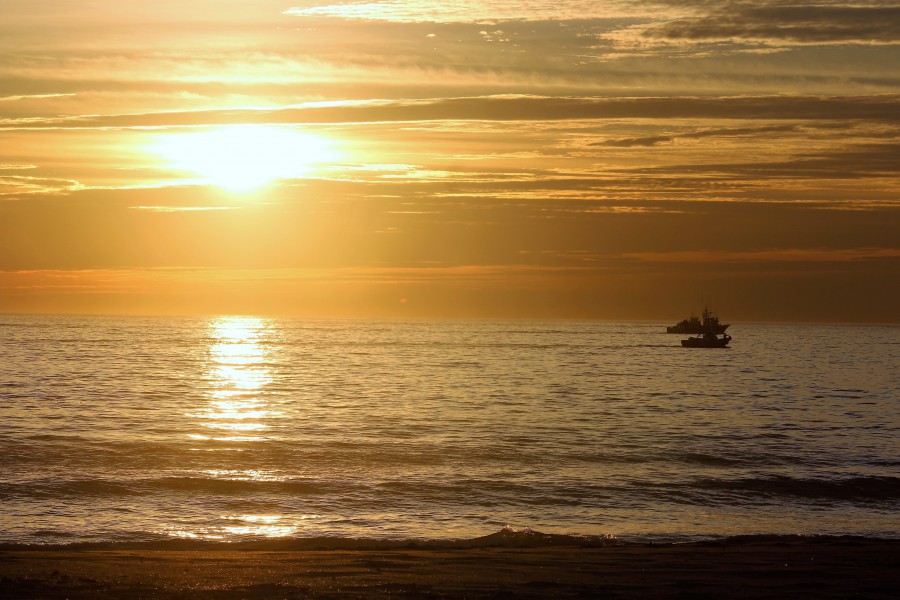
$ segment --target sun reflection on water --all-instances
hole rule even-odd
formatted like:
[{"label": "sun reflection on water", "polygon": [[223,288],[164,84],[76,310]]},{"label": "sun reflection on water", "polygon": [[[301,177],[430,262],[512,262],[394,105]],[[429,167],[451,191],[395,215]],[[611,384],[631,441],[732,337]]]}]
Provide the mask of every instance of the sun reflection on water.
[{"label": "sun reflection on water", "polygon": [[219,520],[225,523],[192,530],[179,527],[171,527],[166,530],[166,534],[175,538],[201,540],[228,540],[232,538],[268,538],[287,537],[298,533],[302,527],[302,522],[319,519],[319,515],[300,515],[288,517],[284,515],[270,514],[241,514],[239,515],[220,515]]},{"label": "sun reflection on water", "polygon": [[221,528],[227,534],[243,536],[284,537],[295,533],[298,527],[279,522],[284,519],[284,515],[222,515],[221,519],[236,523]]},{"label": "sun reflection on water", "polygon": [[[206,350],[206,402],[187,414],[196,427],[186,437],[203,445],[194,449],[210,451],[210,456],[219,458],[219,462],[193,472],[193,476],[224,481],[245,482],[249,485],[284,481],[283,476],[278,471],[236,464],[220,452],[249,450],[272,438],[276,420],[284,416],[276,400],[277,394],[267,389],[274,380],[272,364],[276,363],[279,349],[277,328],[267,319],[251,317],[222,317],[209,322],[209,343]],[[197,527],[174,525],[164,529],[168,536],[186,539],[225,540],[250,537],[284,537],[298,533],[300,521],[319,518],[315,515],[250,514],[225,514],[219,516],[220,524]]]},{"label": "sun reflection on water", "polygon": [[240,481],[282,481],[285,479],[273,471],[249,469],[239,470],[241,469],[209,469],[202,472],[205,474],[220,479],[224,479]]},{"label": "sun reflection on water", "polygon": [[[270,332],[271,324],[265,319],[253,317],[222,317],[211,322],[207,375],[209,381],[208,404],[188,416],[198,419],[205,432],[189,434],[192,439],[204,440],[249,442],[267,439],[264,434],[272,428],[271,421],[280,415],[265,397],[264,390],[273,380],[269,363],[271,348]],[[255,435],[245,435],[251,432]]]}]

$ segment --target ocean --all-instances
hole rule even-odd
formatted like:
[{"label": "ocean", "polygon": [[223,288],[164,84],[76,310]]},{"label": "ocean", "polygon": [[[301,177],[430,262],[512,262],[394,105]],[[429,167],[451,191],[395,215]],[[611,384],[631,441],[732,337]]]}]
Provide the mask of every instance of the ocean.
[{"label": "ocean", "polygon": [[290,320],[251,317],[184,318],[0,315],[0,544],[67,544],[85,542],[247,541],[322,538],[393,540],[465,540],[507,529],[645,542],[686,541],[761,534],[900,536],[900,326],[733,324],[731,349],[684,349],[662,322]]}]

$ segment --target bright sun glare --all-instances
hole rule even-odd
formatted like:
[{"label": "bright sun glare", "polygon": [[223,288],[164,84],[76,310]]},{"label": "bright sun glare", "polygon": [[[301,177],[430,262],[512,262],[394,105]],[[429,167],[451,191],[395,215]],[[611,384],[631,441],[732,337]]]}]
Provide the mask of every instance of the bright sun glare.
[{"label": "bright sun glare", "polygon": [[276,180],[303,177],[317,164],[335,160],[338,155],[329,140],[288,127],[272,125],[229,125],[208,131],[184,133],[168,133],[153,147],[153,151],[167,160],[172,168],[196,173],[202,183],[213,185],[235,192],[245,192],[264,186]]}]

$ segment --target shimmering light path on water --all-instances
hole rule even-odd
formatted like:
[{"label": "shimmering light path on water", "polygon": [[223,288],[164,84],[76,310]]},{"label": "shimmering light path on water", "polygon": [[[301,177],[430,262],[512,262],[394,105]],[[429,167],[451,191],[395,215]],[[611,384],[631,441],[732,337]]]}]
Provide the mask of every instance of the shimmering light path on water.
[{"label": "shimmering light path on water", "polygon": [[627,539],[681,539],[749,533],[845,533],[900,536],[900,398],[900,328],[872,326],[735,325],[731,350],[682,349],[661,323],[416,321],[296,321],[255,318],[183,319],[0,315],[0,542],[57,543],[87,540],[238,539],[257,537],[474,537],[511,525],[558,533],[611,534]]}]

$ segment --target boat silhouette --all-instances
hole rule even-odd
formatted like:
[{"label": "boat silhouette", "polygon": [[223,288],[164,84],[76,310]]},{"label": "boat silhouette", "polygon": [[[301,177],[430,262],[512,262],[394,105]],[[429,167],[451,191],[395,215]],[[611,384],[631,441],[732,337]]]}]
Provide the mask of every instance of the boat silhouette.
[{"label": "boat silhouette", "polygon": [[718,337],[716,334],[710,333],[704,333],[704,334],[681,340],[682,347],[697,348],[725,348],[732,339],[732,337],[726,334],[722,334],[722,337]]},{"label": "boat silhouette", "polygon": [[693,314],[688,318],[681,321],[675,325],[667,328],[667,333],[674,334],[697,334],[712,333],[716,335],[724,334],[730,324],[722,324],[719,320],[708,307],[704,307],[702,314],[702,320]]},{"label": "boat silhouette", "polygon": [[733,338],[725,333],[730,324],[722,324],[708,306],[704,306],[701,319],[693,315],[671,327],[667,327],[667,333],[682,333],[695,334],[695,337],[681,340],[681,346],[688,348],[725,348]]}]

